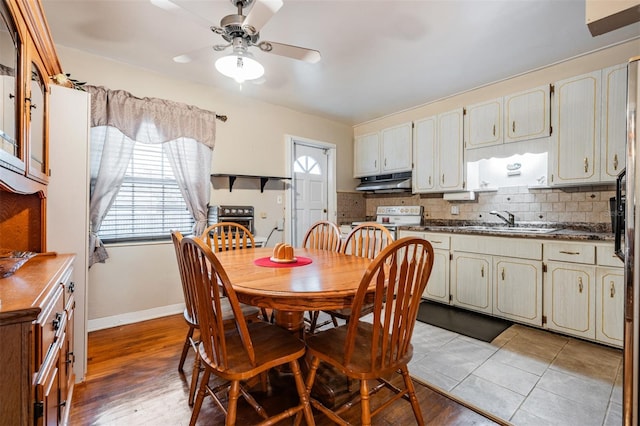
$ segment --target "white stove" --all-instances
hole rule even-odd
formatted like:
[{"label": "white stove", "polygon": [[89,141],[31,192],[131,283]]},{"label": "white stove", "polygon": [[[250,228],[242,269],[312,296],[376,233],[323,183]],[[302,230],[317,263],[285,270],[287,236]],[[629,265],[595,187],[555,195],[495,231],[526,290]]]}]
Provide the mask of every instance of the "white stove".
[{"label": "white stove", "polygon": [[[401,226],[418,226],[421,224],[423,212],[423,206],[417,205],[415,206],[378,206],[376,210],[376,222],[381,224],[388,228],[392,232],[394,239],[397,238],[397,229]],[[354,227],[364,222],[353,222],[351,227]]]}]

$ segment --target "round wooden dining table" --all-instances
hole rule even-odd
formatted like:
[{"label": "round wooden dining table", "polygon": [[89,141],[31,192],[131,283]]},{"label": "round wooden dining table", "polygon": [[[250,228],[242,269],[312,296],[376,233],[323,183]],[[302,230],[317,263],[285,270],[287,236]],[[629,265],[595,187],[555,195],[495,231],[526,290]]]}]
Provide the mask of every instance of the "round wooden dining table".
[{"label": "round wooden dining table", "polygon": [[[273,253],[273,248],[251,248],[240,250],[233,250],[215,253],[227,274],[240,302],[260,307],[274,309],[276,323],[293,332],[301,331],[303,327],[303,315],[305,311],[328,310],[350,307],[363,275],[370,263],[370,259],[323,250],[297,248],[294,253],[299,262],[288,264],[276,264],[266,261]],[[261,266],[255,263],[259,259],[268,266]]]}]

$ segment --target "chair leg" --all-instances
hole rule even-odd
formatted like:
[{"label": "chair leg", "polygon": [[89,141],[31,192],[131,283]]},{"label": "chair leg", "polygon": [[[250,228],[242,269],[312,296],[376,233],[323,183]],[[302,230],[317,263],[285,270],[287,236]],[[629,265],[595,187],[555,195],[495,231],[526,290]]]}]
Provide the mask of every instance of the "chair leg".
[{"label": "chair leg", "polygon": [[367,380],[361,380],[360,385],[361,407],[361,426],[370,426],[371,424],[370,398],[369,389]]},{"label": "chair leg", "polygon": [[189,394],[189,398],[188,402],[190,406],[194,406],[194,399],[196,391],[199,374],[200,367],[201,363],[201,359],[198,351],[196,351],[195,356],[193,368]]},{"label": "chair leg", "polygon": [[179,363],[178,370],[179,372],[183,372],[183,366],[189,349],[191,345],[191,341],[195,329],[196,328],[190,325],[185,340],[182,351],[181,356]]},{"label": "chair leg", "polygon": [[197,395],[194,405],[190,421],[190,426],[195,426],[197,420],[199,415],[204,398],[206,394],[206,387],[209,381],[211,372],[209,368],[206,368],[204,373],[202,379]]},{"label": "chair leg", "polygon": [[312,311],[314,312],[309,312],[311,319],[309,328],[309,332],[310,334],[314,334],[315,333],[315,329],[317,325],[317,321],[319,316],[319,311]]},{"label": "chair leg", "polygon": [[[305,419],[307,425],[315,425],[314,421],[309,398],[309,393],[306,388],[301,372],[299,364],[297,360],[293,360],[289,364],[294,377],[295,383],[304,415]],[[298,425],[300,420],[298,414],[295,420],[295,424]]]},{"label": "chair leg", "polygon": [[404,380],[405,385],[407,389],[410,402],[417,422],[419,426],[424,426],[424,422],[419,403],[415,393],[415,389],[406,365],[401,368],[401,372]]},{"label": "chair leg", "polygon": [[337,318],[333,315],[331,315],[331,319],[334,326],[334,327],[338,327],[338,325]]},{"label": "chair leg", "polygon": [[232,382],[229,390],[228,401],[227,415],[225,425],[230,426],[235,425],[237,413],[237,404],[240,393],[240,384],[237,380]]}]

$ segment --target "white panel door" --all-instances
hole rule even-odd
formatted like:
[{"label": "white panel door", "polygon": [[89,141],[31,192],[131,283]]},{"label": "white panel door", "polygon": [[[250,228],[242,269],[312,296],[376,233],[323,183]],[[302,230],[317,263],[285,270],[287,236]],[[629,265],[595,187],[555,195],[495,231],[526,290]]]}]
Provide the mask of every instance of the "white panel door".
[{"label": "white panel door", "polygon": [[438,115],[438,181],[439,189],[446,191],[464,189],[463,144],[463,110],[461,108]]},{"label": "white panel door", "polygon": [[452,279],[451,281],[453,301],[454,305],[490,314],[492,313],[492,280],[491,276],[492,270],[492,256],[473,253],[454,252],[451,268]]},{"label": "white panel door", "polygon": [[544,85],[522,92],[516,93],[506,97],[504,101],[505,115],[505,142],[512,142],[547,137],[550,135],[550,85]]},{"label": "white panel door", "polygon": [[372,176],[378,174],[380,171],[380,146],[379,133],[373,133],[356,137],[354,141],[354,177]]},{"label": "white panel door", "polygon": [[412,167],[412,122],[382,130],[382,148],[381,169],[382,173],[387,173],[411,171]]},{"label": "white panel door", "polygon": [[305,234],[311,225],[317,221],[327,219],[328,201],[328,162],[326,149],[295,143],[294,148],[294,163],[293,167],[294,175],[294,191],[295,195],[294,202],[294,247],[300,247]]},{"label": "white panel door", "polygon": [[503,101],[501,97],[484,103],[473,105],[467,107],[467,120],[468,126],[464,127],[467,134],[466,141],[466,148],[470,149],[494,145],[501,144],[503,140],[502,135],[502,115]]},{"label": "white panel door", "polygon": [[604,69],[602,73],[602,112],[601,135],[601,155],[602,159],[601,182],[614,182],[621,171],[625,168],[626,160],[626,142],[627,138],[626,129],[626,120],[627,72],[627,64],[622,64]]},{"label": "white panel door", "polygon": [[493,314],[518,321],[538,326],[542,326],[542,262],[537,260],[521,259],[502,257],[494,257],[494,299]]},{"label": "white panel door", "polygon": [[612,344],[621,347],[623,346],[624,322],[624,275],[623,268],[597,268],[596,271],[596,339],[602,342]]}]

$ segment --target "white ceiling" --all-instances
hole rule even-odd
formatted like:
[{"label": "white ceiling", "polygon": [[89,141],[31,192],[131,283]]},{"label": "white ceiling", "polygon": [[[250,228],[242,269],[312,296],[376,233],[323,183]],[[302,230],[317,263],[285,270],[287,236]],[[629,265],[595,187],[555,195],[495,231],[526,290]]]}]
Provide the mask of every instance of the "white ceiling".
[{"label": "white ceiling", "polygon": [[[315,65],[265,53],[254,47],[251,51],[267,70],[261,84],[245,82],[241,91],[246,96],[354,124],[426,103],[639,36],[640,22],[597,37],[592,37],[585,23],[585,0],[284,0],[284,5],[262,29],[260,39],[312,48],[321,51],[322,60]],[[221,17],[237,12],[229,0],[173,0],[183,9],[183,13],[163,10],[144,0],[42,0],[54,42],[178,78],[237,92],[239,84],[215,71],[214,60],[230,51],[216,52],[206,47],[224,43],[223,39],[209,30],[208,25],[218,25]],[[174,63],[172,57],[193,51],[199,55],[189,64]],[[79,71],[65,68],[63,62],[64,71],[81,80],[87,79]]]}]

